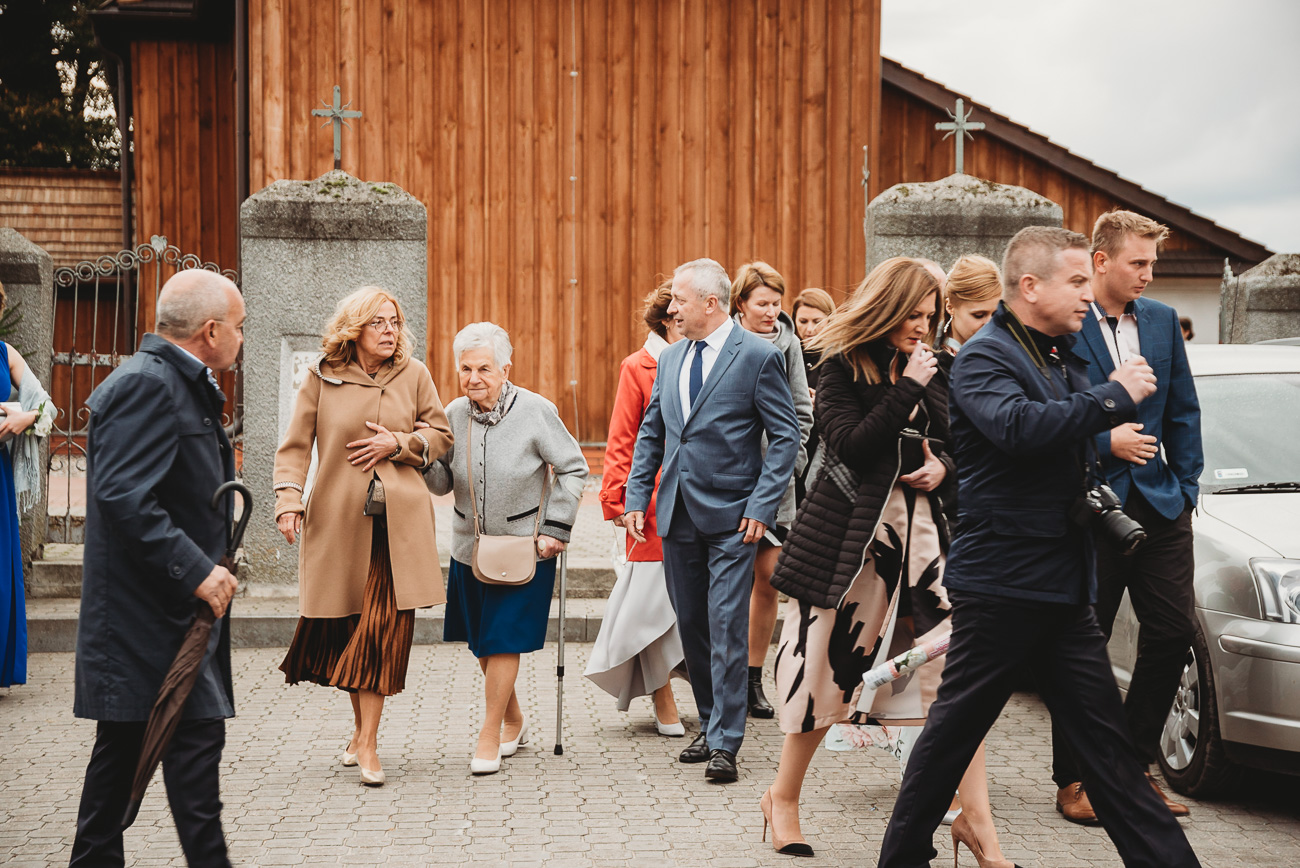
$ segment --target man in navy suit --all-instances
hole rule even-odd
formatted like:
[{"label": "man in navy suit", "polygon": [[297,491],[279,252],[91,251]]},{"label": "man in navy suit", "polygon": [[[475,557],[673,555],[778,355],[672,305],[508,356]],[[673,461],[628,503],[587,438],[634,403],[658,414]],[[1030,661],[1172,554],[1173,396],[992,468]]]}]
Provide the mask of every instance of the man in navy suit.
[{"label": "man in navy suit", "polygon": [[1084,470],[1093,436],[1137,417],[1139,406],[1156,391],[1155,375],[1141,357],[1129,358],[1104,383],[1090,384],[1087,364],[1073,352],[1081,323],[1092,314],[1088,238],[1060,228],[1028,226],[1011,239],[1003,263],[1004,301],[989,323],[962,347],[952,368],[950,398],[952,453],[959,473],[958,520],[943,579],[952,607],[952,635],[941,684],[909,761],[882,844],[879,868],[920,868],[936,856],[932,837],[972,756],[1018,684],[1020,667],[1028,664],[1052,717],[1077,745],[1100,819],[1127,868],[1197,868],[1199,864],[1178,824],[1146,782],[1124,720],[1124,712],[1092,604],[1095,592],[1093,526],[1073,520],[1074,506],[1090,483]]},{"label": "man in navy suit", "polygon": [[723,783],[737,780],[736,755],[743,740],[747,713],[749,601],[757,543],[776,519],[777,509],[792,477],[801,437],[782,354],[773,344],[735,325],[728,313],[730,282],[721,264],[706,258],[679,265],[674,274],[669,315],[675,317],[685,338],[664,351],[638,437],[626,495],[625,526],[639,542],[657,473],[662,469],[656,508],[657,528],[663,540],[665,573],[701,723],[701,732],[680,757],[682,763],[707,762],[705,778]]},{"label": "man in navy suit", "polygon": [[[1129,515],[1146,529],[1149,539],[1128,558],[1102,540],[1098,548],[1097,618],[1108,637],[1126,588],[1140,625],[1137,656],[1124,710],[1139,756],[1148,765],[1156,760],[1163,725],[1175,695],[1194,633],[1194,570],[1191,513],[1196,505],[1203,462],[1199,405],[1176,310],[1142,295],[1151,280],[1159,246],[1168,235],[1167,228],[1135,212],[1116,210],[1100,215],[1092,235],[1094,304],[1083,325],[1078,354],[1088,361],[1090,381],[1102,384],[1122,362],[1140,355],[1154,368],[1158,391],[1141,405],[1136,421],[1123,423],[1096,437],[1104,474]],[[1058,809],[1072,822],[1095,822],[1078,765],[1062,732],[1054,730],[1054,769]],[[1164,799],[1175,816],[1187,815],[1186,806]]]}]

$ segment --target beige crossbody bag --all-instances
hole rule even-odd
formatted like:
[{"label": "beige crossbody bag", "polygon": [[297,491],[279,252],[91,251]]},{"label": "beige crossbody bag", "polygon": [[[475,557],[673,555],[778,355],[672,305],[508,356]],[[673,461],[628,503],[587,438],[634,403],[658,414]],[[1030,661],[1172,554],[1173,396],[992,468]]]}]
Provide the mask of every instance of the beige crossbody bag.
[{"label": "beige crossbody bag", "polygon": [[546,483],[549,479],[549,468],[543,483],[542,499],[539,503],[532,536],[487,535],[482,532],[482,522],[477,510],[477,496],[474,484],[472,457],[472,436],[473,420],[471,415],[468,421],[466,445],[468,479],[475,535],[472,553],[472,569],[475,576],[481,582],[492,585],[521,586],[531,581],[535,573],[537,558],[537,539],[539,534],[541,514],[545,504]]}]

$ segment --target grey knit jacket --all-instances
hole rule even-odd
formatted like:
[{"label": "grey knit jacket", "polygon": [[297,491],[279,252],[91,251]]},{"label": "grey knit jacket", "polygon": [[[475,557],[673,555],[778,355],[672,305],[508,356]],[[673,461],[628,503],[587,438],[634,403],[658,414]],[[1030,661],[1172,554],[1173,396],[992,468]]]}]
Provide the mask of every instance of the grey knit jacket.
[{"label": "grey knit jacket", "polygon": [[[810,459],[806,447],[813,425],[813,406],[809,390],[801,346],[796,334],[793,322],[787,313],[781,311],[778,316],[775,335],[771,341],[785,356],[787,374],[801,435],[794,476],[800,476]],[[796,516],[795,485],[793,476],[778,509],[776,522],[778,527],[789,528]],[[767,441],[765,433],[762,440],[762,451],[766,453]],[[734,318],[738,327],[742,327],[737,314]]]},{"label": "grey knit jacket", "polygon": [[[555,405],[540,395],[516,386],[514,402],[502,420],[493,427],[474,424],[472,449],[474,491],[486,535],[532,536],[548,464],[556,474],[544,507],[540,533],[564,542],[569,541],[588,471],[581,449],[558,415]],[[466,564],[471,562],[474,536],[464,448],[468,438],[469,402],[463,395],[445,407],[455,442],[424,474],[429,491],[441,495],[455,489],[452,558]]]}]

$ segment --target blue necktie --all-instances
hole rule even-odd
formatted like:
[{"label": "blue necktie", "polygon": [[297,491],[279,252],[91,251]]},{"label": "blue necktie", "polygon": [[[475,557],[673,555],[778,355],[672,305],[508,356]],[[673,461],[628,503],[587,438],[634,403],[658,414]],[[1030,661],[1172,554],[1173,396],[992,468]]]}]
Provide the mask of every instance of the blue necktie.
[{"label": "blue necktie", "polygon": [[694,353],[689,374],[689,404],[692,411],[697,397],[702,387],[703,379],[702,364],[703,360],[702,356],[705,345],[705,341],[695,341],[692,348]]}]

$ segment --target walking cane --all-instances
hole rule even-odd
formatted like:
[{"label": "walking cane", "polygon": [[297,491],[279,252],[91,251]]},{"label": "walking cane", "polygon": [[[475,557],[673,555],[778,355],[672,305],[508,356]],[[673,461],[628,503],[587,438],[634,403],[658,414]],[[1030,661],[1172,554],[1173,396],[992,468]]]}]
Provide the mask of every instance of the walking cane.
[{"label": "walking cane", "polygon": [[560,583],[559,587],[558,626],[558,652],[556,672],[557,678],[557,690],[556,739],[554,754],[558,756],[563,754],[562,731],[564,663],[565,622],[565,606],[567,586],[567,551],[562,551],[559,556]]}]

